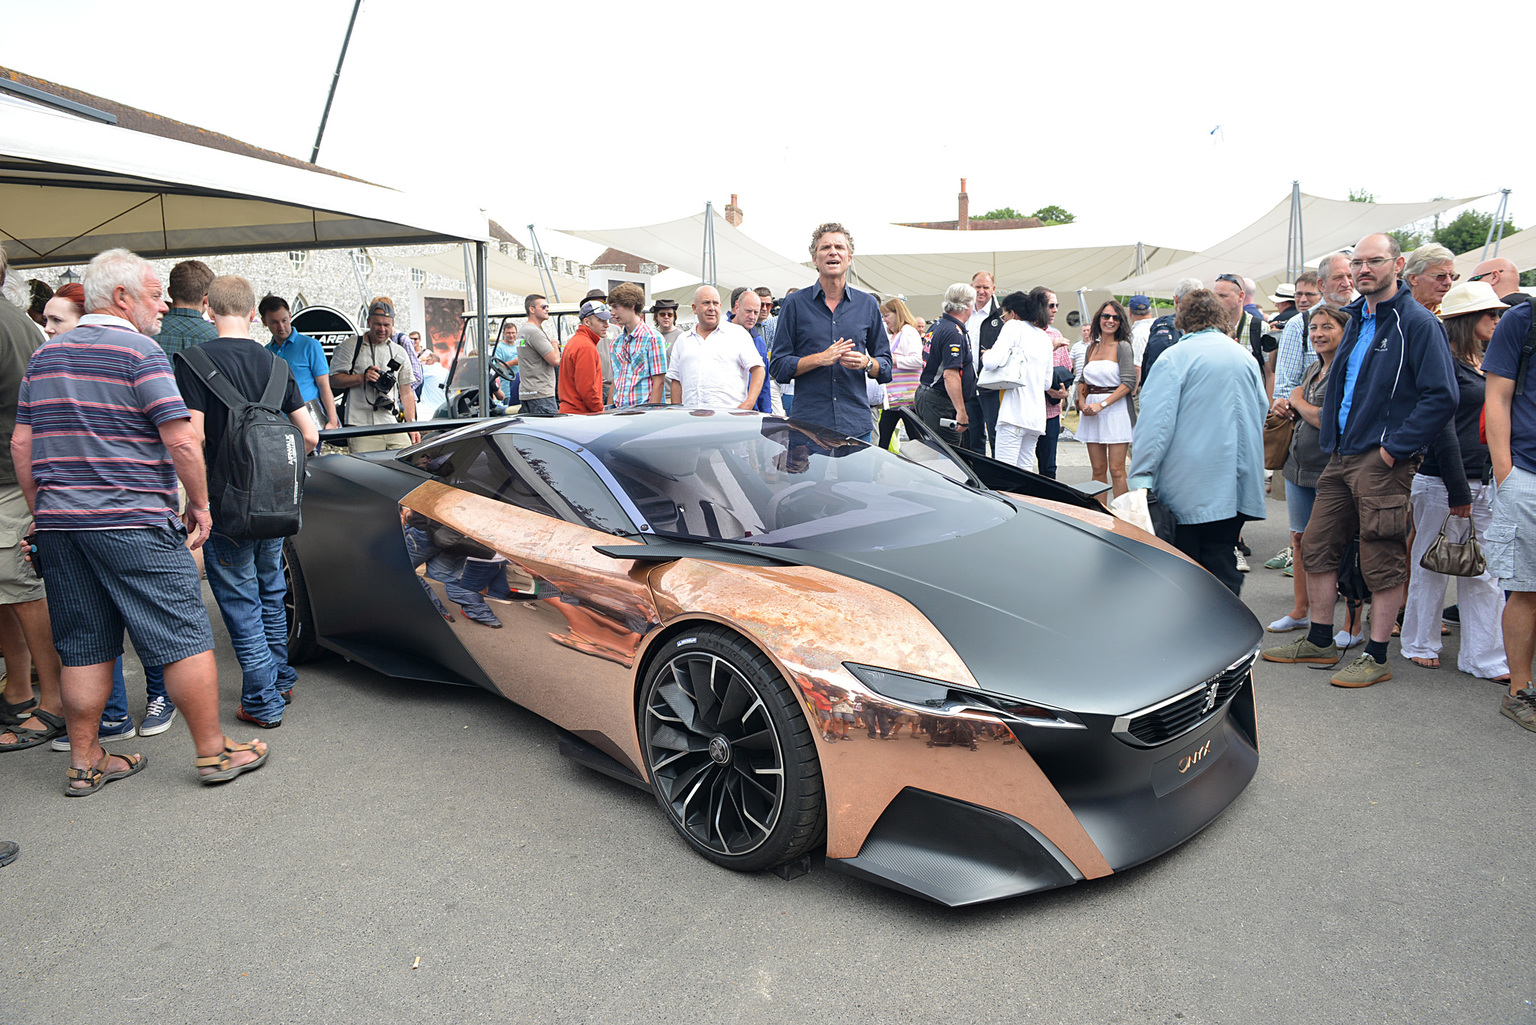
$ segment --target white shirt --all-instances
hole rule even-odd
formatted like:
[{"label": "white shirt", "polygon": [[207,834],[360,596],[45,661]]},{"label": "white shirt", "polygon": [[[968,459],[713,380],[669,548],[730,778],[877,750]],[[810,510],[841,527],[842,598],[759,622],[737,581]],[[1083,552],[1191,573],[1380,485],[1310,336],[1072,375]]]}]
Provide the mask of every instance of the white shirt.
[{"label": "white shirt", "polygon": [[745,329],[733,323],[722,321],[717,329],[704,338],[700,336],[696,325],[678,337],[673,349],[666,377],[679,382],[682,405],[697,408],[734,408],[746,401],[752,369],[765,365],[751,336]]},{"label": "white shirt", "polygon": [[973,364],[973,370],[979,374],[981,350],[980,346],[981,340],[980,334],[982,325],[991,314],[995,299],[989,299],[987,303],[980,307],[974,307],[966,328],[970,343],[970,347]]},{"label": "white shirt", "polygon": [[1133,361],[1135,366],[1141,367],[1144,353],[1149,340],[1150,329],[1155,318],[1149,317],[1143,320],[1134,322],[1131,327],[1131,341],[1133,348]]},{"label": "white shirt", "polygon": [[998,423],[1011,425],[1036,433],[1045,433],[1046,398],[1044,393],[1052,378],[1052,341],[1044,331],[1022,321],[1005,321],[992,348],[983,354],[983,363],[989,367],[999,367],[1008,362],[1011,352],[1017,348],[1023,360],[1023,382],[1019,387],[1001,390]]}]

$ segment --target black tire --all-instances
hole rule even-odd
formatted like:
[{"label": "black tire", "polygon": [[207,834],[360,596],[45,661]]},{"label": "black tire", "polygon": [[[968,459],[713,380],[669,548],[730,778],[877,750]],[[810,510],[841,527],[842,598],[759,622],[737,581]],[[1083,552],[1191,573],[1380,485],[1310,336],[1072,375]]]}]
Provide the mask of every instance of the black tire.
[{"label": "black tire", "polygon": [[285,539],[283,547],[283,571],[287,592],[285,600],[285,611],[287,619],[287,647],[289,665],[296,665],[315,660],[321,653],[316,637],[313,615],[297,554],[291,539]]},{"label": "black tire", "polygon": [[736,634],[722,627],[705,626],[679,634],[662,647],[644,681],[639,708],[643,754],[658,802],[680,834],[698,853],[718,864],[737,871],[759,871],[798,859],[823,840],[825,832],[824,795],[814,736],[789,687],[765,655]]}]

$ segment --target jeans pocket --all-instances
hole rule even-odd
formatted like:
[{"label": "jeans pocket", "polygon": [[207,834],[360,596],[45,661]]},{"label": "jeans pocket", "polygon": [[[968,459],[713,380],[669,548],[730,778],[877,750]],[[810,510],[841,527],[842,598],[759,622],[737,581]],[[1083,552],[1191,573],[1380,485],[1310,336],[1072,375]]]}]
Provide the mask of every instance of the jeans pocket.
[{"label": "jeans pocket", "polygon": [[1406,495],[1366,496],[1359,499],[1360,536],[1362,541],[1383,541],[1405,539],[1407,534],[1409,501]]}]

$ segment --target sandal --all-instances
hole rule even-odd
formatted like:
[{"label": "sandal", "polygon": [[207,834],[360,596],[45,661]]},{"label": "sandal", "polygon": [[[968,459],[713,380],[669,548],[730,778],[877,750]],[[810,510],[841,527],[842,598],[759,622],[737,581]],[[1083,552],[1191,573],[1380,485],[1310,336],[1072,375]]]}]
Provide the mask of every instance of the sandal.
[{"label": "sandal", "polygon": [[199,775],[200,782],[206,785],[227,782],[246,772],[260,767],[266,760],[270,750],[263,750],[255,760],[239,765],[232,764],[230,754],[248,751],[256,751],[258,742],[236,743],[225,735],[223,751],[218,754],[196,758],[194,764],[198,769],[207,768],[215,768],[215,772]]},{"label": "sandal", "polygon": [[65,723],[63,717],[38,709],[31,714],[47,725],[47,729],[40,730],[13,726],[6,730],[15,734],[17,740],[11,743],[0,743],[0,752],[17,751],[41,745],[65,733]]},{"label": "sandal", "polygon": [[1410,657],[1410,661],[1419,666],[1430,669],[1440,669],[1440,664],[1438,657],[1425,658],[1417,657]]},{"label": "sandal", "polygon": [[27,719],[32,709],[36,708],[39,700],[35,695],[25,701],[13,704],[0,698],[0,722],[7,726],[18,725]]},{"label": "sandal", "polygon": [[[142,770],[147,765],[147,758],[142,755],[113,754],[104,751],[102,758],[95,766],[83,769],[71,768],[66,773],[65,795],[72,797],[86,796],[96,792],[110,782],[125,778]],[[129,768],[115,772],[106,771],[110,759],[116,757],[128,763]],[[72,787],[71,782],[84,781],[89,785],[83,787]]]}]

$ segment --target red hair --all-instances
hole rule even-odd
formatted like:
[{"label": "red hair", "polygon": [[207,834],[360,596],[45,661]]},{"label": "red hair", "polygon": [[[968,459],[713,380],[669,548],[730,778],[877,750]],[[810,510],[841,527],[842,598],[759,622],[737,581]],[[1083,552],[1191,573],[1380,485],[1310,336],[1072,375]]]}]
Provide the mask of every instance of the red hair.
[{"label": "red hair", "polygon": [[71,282],[60,287],[54,294],[54,298],[63,299],[74,305],[79,315],[84,315],[85,311],[84,304],[84,292],[82,284],[75,282]]}]

